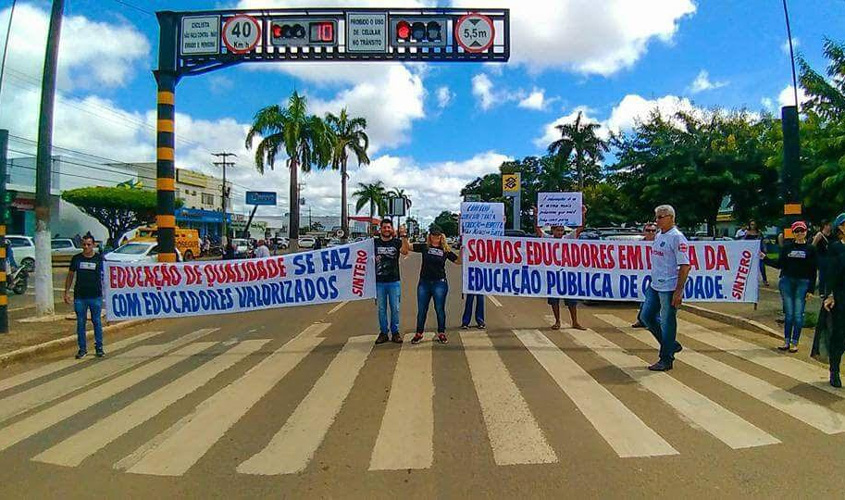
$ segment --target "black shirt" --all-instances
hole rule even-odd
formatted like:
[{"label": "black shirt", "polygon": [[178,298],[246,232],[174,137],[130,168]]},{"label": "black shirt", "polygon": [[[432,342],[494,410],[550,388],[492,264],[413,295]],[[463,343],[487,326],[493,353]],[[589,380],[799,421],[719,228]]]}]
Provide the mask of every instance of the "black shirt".
[{"label": "black shirt", "polygon": [[840,241],[835,241],[829,245],[827,259],[826,290],[824,291],[828,294],[834,294],[836,302],[835,307],[839,310],[845,309],[845,303],[840,303],[840,301],[845,301],[845,244]]},{"label": "black shirt", "polygon": [[380,237],[376,237],[375,242],[376,270],[376,281],[380,283],[387,283],[400,281],[399,260],[400,250],[402,246],[400,239],[395,238],[385,241]]},{"label": "black shirt", "polygon": [[430,247],[426,244],[413,244],[413,252],[422,253],[422,264],[420,274],[420,280],[436,281],[446,279],[445,267],[445,263],[447,259],[453,262],[458,261],[458,256],[454,253],[450,251],[446,252],[443,248],[435,247]]},{"label": "black shirt", "polygon": [[781,276],[797,279],[806,279],[810,281],[809,293],[814,293],[817,267],[817,256],[815,248],[808,242],[800,244],[790,241],[781,248],[778,260],[776,261],[766,258],[766,263],[781,270]]},{"label": "black shirt", "polygon": [[86,257],[81,253],[73,256],[70,265],[70,271],[76,273],[74,289],[74,299],[87,299],[102,298],[102,285],[103,263],[101,254],[96,254],[91,257]]}]

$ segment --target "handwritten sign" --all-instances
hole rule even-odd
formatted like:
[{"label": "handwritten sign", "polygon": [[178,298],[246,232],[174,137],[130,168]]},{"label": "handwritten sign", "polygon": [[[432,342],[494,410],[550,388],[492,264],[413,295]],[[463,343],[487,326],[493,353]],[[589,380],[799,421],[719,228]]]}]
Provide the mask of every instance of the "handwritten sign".
[{"label": "handwritten sign", "polygon": [[504,235],[505,224],[504,207],[503,203],[465,202],[461,204],[461,235]]},{"label": "handwritten sign", "polygon": [[538,201],[537,205],[538,213],[538,224],[541,226],[563,226],[578,227],[583,224],[582,217],[582,193],[578,192],[564,192],[562,193],[538,193]]}]

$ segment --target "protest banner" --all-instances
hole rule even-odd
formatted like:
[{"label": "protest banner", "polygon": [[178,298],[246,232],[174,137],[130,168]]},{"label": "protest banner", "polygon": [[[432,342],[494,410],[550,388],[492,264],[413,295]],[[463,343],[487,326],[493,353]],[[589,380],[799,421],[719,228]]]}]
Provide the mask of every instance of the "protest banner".
[{"label": "protest banner", "polygon": [[[651,243],[643,242],[518,238],[503,238],[487,236],[473,236],[465,239],[462,248],[463,293],[531,297],[551,297],[622,301],[642,301],[644,291],[650,282],[651,254]],[[756,302],[758,297],[759,241],[703,241],[690,243],[688,249],[691,267],[684,294],[685,300],[705,302]]]},{"label": "protest banner", "polygon": [[461,235],[504,235],[505,224],[504,203],[464,202],[461,205]]},{"label": "protest banner", "polygon": [[104,296],[109,321],[148,318],[170,318],[253,311],[265,309],[375,298],[375,270],[373,241],[369,240],[321,250],[260,259],[195,262],[174,264],[160,263],[133,264],[106,262],[104,274]]},{"label": "protest banner", "polygon": [[538,200],[537,204],[538,216],[538,223],[541,227],[548,226],[561,226],[578,227],[582,225],[582,193],[578,192],[558,192],[556,193],[538,193]]}]

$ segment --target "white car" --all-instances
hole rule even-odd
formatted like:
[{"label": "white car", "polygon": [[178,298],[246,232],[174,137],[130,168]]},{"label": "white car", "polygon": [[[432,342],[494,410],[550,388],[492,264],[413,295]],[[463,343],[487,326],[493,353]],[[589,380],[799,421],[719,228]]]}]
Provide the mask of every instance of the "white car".
[{"label": "white car", "polygon": [[304,249],[311,249],[315,246],[316,242],[315,237],[305,236],[300,238],[298,244],[299,244],[299,248]]},{"label": "white car", "polygon": [[277,247],[283,249],[287,249],[289,246],[289,239],[286,237],[276,237],[275,239],[275,243]]},{"label": "white car", "polygon": [[35,250],[33,238],[19,235],[10,235],[5,237],[12,249],[14,259],[17,264],[26,268],[28,272],[33,272],[35,265]]},{"label": "white car", "polygon": [[[158,244],[154,242],[129,242],[119,247],[113,251],[105,254],[103,258],[105,261],[114,262],[141,263],[153,263],[157,262],[158,250]],[[176,248],[177,259],[180,263],[182,260],[181,252]]]},{"label": "white car", "polygon": [[250,247],[249,240],[241,238],[232,238],[232,243],[235,248],[236,257],[241,258],[245,258],[249,257]]}]

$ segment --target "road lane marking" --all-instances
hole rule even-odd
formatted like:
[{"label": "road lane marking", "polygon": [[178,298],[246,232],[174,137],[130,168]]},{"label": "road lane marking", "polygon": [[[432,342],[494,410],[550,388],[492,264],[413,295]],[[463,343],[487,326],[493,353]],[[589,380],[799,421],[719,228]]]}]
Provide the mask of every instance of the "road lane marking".
[{"label": "road lane marking", "polygon": [[242,463],[237,468],[237,472],[246,474],[267,475],[290,474],[304,471],[322,442],[341,409],[374,345],[371,336],[350,337],[342,349],[333,360],[281,429],[264,449]]},{"label": "road lane marking", "polygon": [[130,455],[113,465],[117,469],[126,469],[130,473],[166,476],[180,476],[189,469],[239,420],[269,391],[326,339],[315,337],[329,327],[330,323],[315,323],[308,327],[296,337],[275,351],[235,381],[198,405],[194,411]]},{"label": "road lane marking", "polygon": [[348,304],[348,301],[343,301],[338,304],[331,309],[328,313],[328,315],[334,314],[334,313],[338,311],[347,304]]},{"label": "road lane marking", "polygon": [[646,389],[653,393],[674,409],[687,420],[697,425],[733,449],[738,449],[777,444],[779,440],[718,404],[663,372],[652,372],[647,369],[647,363],[639,357],[626,353],[622,348],[593,331],[588,329],[573,337],[573,341],[590,349],[604,359],[620,369]]},{"label": "road lane marking", "polygon": [[211,348],[217,342],[197,342],[189,345],[171,354],[166,355],[140,367],[102,384],[95,386],[87,391],[0,429],[0,452],[20,442],[119,393],[128,389],[194,355]]},{"label": "road lane marking", "polygon": [[85,368],[57,378],[11,396],[0,401],[0,423],[14,416],[63,396],[114,374],[142,363],[152,358],[188,344],[220,329],[208,328],[192,332],[166,344],[148,345],[138,347],[128,352],[91,363]]},{"label": "road lane marking", "polygon": [[[65,359],[45,365],[41,367],[30,370],[4,380],[0,381],[0,392],[27,383],[31,381],[62,370],[69,367],[80,365],[91,359],[96,359],[92,356],[88,356],[80,360],[72,359]],[[111,352],[116,351],[134,344],[164,333],[164,331],[153,331],[139,334],[105,346]]]},{"label": "road lane marking", "polygon": [[538,330],[513,330],[519,339],[545,369],[556,383],[573,402],[610,447],[621,457],[646,457],[679,454],[675,449],[581,367]]},{"label": "road lane marking", "polygon": [[555,453],[548,443],[524,399],[512,379],[502,360],[488,336],[475,334],[460,334],[469,366],[476,393],[478,397],[496,464],[501,465],[548,463],[556,463],[558,459]]},{"label": "road lane marking", "polygon": [[410,345],[411,334],[407,334],[401,348],[393,378],[386,409],[371,458],[369,470],[427,469],[433,465],[433,442],[434,426],[433,405],[434,385],[432,369],[432,342],[424,342],[418,345]]},{"label": "road lane marking", "polygon": [[[733,367],[688,348],[684,348],[683,352],[678,356],[680,360],[702,372],[788,415],[827,434],[836,434],[845,432],[845,416],[758,378],[743,372]],[[608,315],[597,315],[595,316],[658,350],[658,343],[648,331],[635,329],[616,316]]]},{"label": "road lane marking", "polygon": [[487,296],[494,305],[500,308],[504,307],[503,306],[501,302],[494,296],[490,295]]},{"label": "road lane marking", "polygon": [[841,398],[845,398],[845,392],[829,386],[829,373],[828,369],[808,363],[787,355],[776,353],[771,350],[692,323],[684,320],[679,320],[678,324],[683,330],[684,335],[698,341],[709,345],[781,374],[830,393]]},{"label": "road lane marking", "polygon": [[209,361],[158,390],[136,401],[123,409],[88,427],[33,458],[36,461],[69,467],[76,466],[131,430],[154,417],[179,400],[203,386],[221,373],[246,357],[256,352],[271,340],[246,340],[239,343],[224,353],[215,356]]}]

